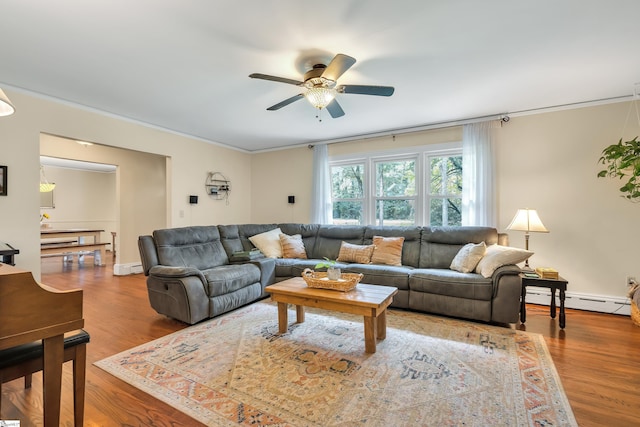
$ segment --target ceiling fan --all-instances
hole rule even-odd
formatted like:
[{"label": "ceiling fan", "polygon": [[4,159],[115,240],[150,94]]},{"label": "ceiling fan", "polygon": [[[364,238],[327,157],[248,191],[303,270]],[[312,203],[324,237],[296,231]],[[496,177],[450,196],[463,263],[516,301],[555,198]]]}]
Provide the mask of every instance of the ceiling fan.
[{"label": "ceiling fan", "polygon": [[328,65],[322,64],[317,64],[304,74],[304,81],[301,81],[258,73],[253,73],[248,77],[290,84],[303,87],[307,90],[267,108],[271,112],[286,106],[304,97],[316,108],[321,109],[325,108],[334,119],[345,114],[335,97],[338,93],[383,96],[391,96],[394,92],[394,87],[386,86],[352,85],[337,85],[337,79],[356,63],[356,59],[344,54],[337,54]]}]

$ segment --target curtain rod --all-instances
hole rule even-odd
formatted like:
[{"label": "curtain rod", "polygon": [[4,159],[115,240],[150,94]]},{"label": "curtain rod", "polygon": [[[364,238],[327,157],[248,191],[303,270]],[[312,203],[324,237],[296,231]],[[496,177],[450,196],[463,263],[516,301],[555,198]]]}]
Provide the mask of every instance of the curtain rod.
[{"label": "curtain rod", "polygon": [[578,102],[558,105],[547,107],[536,108],[505,113],[451,121],[440,122],[413,127],[377,132],[368,133],[341,138],[315,142],[309,144],[310,149],[313,145],[326,144],[332,144],[351,141],[368,139],[386,136],[418,132],[426,130],[438,129],[494,120],[501,120],[504,124],[510,120],[510,116],[516,117],[575,108],[586,107],[633,100],[634,96],[624,95],[583,102]]},{"label": "curtain rod", "polygon": [[454,121],[440,122],[412,127],[396,129],[392,130],[354,135],[347,137],[316,142],[308,144],[310,149],[314,145],[329,144],[333,144],[350,141],[370,139],[379,137],[412,133],[428,130],[438,129],[488,121],[500,120],[504,123],[508,122],[511,118],[505,113],[499,114],[458,120]]}]

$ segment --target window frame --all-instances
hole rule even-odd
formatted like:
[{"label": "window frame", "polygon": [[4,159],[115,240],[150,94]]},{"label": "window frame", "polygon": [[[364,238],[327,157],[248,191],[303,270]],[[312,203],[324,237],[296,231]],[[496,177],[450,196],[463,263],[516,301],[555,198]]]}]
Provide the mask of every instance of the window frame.
[{"label": "window frame", "polygon": [[[361,153],[348,154],[337,156],[330,156],[329,161],[329,168],[353,164],[364,164],[363,182],[364,188],[363,194],[364,198],[362,216],[363,225],[371,225],[376,224],[376,203],[378,199],[376,193],[375,172],[376,164],[380,163],[405,160],[415,160],[415,166],[416,193],[415,200],[415,226],[428,225],[430,220],[429,203],[431,199],[427,193],[425,172],[429,170],[429,157],[462,155],[462,142],[452,142],[419,146],[411,146],[398,149]],[[333,199],[333,180],[331,184],[332,192],[332,202],[339,201],[347,201],[347,199]],[[405,197],[392,197],[391,199],[409,200]]]}]

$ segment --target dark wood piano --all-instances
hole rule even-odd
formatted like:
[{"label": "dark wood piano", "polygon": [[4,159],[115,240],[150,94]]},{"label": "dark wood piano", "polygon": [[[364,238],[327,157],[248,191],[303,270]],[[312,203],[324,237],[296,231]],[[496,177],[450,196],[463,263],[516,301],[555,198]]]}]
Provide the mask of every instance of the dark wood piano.
[{"label": "dark wood piano", "polygon": [[9,265],[0,263],[0,350],[43,339],[44,355],[43,381],[44,423],[46,427],[59,427],[60,407],[64,333],[82,328],[84,324],[82,309],[83,290],[60,291],[36,282],[32,274]]}]

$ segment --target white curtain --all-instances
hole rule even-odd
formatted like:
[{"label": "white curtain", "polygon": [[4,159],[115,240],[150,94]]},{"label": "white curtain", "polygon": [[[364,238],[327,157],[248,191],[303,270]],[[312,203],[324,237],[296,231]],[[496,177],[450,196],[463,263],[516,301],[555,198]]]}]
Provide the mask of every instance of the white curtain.
[{"label": "white curtain", "polygon": [[492,133],[493,123],[489,121],[478,123],[463,125],[463,177],[462,212],[462,225],[471,225],[496,227],[497,223],[494,170],[494,152],[492,144]]},{"label": "white curtain", "polygon": [[331,183],[328,155],[328,148],[326,144],[322,144],[313,146],[314,153],[313,160],[313,176],[311,210],[311,223],[326,224],[332,224],[332,218]]}]

